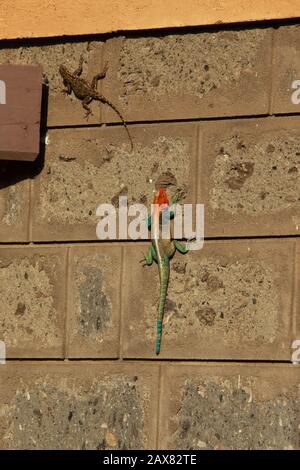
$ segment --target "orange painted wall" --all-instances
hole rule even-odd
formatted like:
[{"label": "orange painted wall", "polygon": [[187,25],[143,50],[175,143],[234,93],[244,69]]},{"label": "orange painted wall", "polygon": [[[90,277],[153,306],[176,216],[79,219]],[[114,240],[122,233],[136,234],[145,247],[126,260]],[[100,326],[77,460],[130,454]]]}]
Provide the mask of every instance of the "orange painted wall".
[{"label": "orange painted wall", "polygon": [[237,22],[300,17],[300,0],[158,0],[0,0],[0,39],[47,37],[67,35],[78,35],[113,32],[119,31],[200,25]]}]

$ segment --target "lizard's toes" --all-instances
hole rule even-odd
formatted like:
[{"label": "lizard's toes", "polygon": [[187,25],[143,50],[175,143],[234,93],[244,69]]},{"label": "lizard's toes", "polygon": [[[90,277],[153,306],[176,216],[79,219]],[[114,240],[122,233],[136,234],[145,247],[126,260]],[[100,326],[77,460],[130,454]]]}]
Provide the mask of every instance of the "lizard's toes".
[{"label": "lizard's toes", "polygon": [[145,259],[142,259],[138,262],[142,264],[142,267],[146,267],[147,265],[147,263]]}]

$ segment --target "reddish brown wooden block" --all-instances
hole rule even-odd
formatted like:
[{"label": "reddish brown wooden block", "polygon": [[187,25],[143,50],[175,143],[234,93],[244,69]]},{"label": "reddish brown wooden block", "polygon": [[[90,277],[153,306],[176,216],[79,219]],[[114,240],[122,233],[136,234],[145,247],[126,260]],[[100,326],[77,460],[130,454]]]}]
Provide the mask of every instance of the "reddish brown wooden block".
[{"label": "reddish brown wooden block", "polygon": [[0,66],[0,160],[23,160],[34,161],[39,152],[41,103],[42,91],[42,68],[36,65],[16,65],[6,64]]}]

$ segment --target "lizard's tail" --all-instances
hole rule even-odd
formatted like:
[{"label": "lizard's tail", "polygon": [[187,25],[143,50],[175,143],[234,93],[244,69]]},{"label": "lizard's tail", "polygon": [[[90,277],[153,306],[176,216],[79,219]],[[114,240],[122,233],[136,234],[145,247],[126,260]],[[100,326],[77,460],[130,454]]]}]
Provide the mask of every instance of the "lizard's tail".
[{"label": "lizard's tail", "polygon": [[156,349],[156,355],[159,355],[160,352],[162,335],[164,310],[167,294],[169,278],[169,258],[163,264],[160,270],[160,294],[158,311],[157,326]]},{"label": "lizard's tail", "polygon": [[124,126],[130,141],[131,145],[131,152],[133,149],[133,141],[131,136],[127,125],[122,115],[119,111],[107,98],[103,97],[101,97],[101,101],[102,101],[112,108],[120,118]]}]

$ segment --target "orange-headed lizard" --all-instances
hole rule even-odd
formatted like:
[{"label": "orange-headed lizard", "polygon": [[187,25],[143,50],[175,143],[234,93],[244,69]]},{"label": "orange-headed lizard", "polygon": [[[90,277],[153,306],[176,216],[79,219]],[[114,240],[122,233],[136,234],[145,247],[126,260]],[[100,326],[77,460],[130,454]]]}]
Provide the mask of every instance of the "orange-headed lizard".
[{"label": "orange-headed lizard", "polygon": [[[152,214],[148,218],[148,228],[151,229],[151,234],[152,242],[147,253],[143,259],[144,265],[152,265],[153,259],[158,265],[160,281],[160,290],[158,311],[157,324],[156,353],[157,355],[160,353],[162,333],[164,310],[166,300],[169,281],[170,269],[170,260],[175,253],[176,249],[181,253],[185,254],[188,250],[187,245],[176,240],[172,240],[170,236],[166,239],[162,237],[162,226],[175,216],[175,214],[169,207],[168,197],[165,188],[161,188],[156,192],[152,208]],[[172,203],[173,207],[178,201],[179,195],[176,195]]]}]

